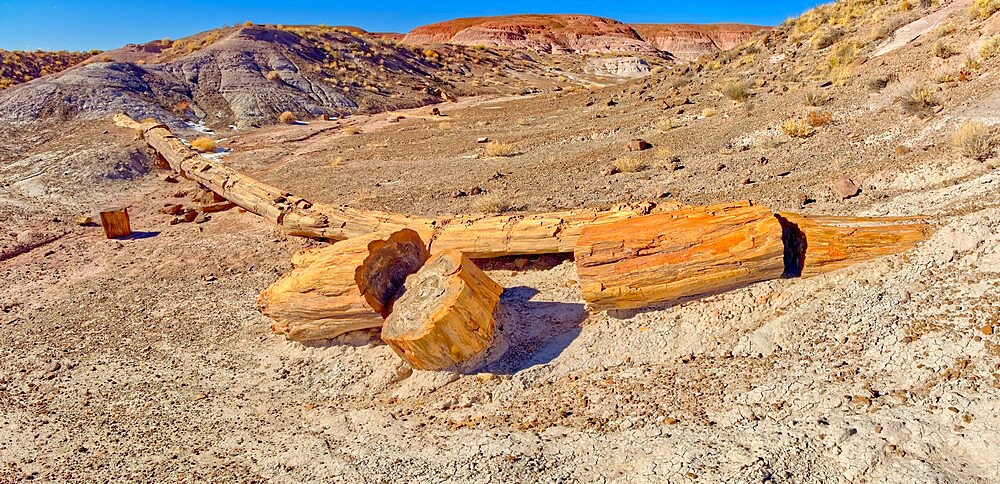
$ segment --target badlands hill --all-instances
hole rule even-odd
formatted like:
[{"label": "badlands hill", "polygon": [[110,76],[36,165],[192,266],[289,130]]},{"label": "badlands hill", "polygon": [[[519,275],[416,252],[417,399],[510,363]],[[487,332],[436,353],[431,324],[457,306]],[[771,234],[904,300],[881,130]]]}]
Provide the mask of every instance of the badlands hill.
[{"label": "badlands hill", "polygon": [[616,20],[586,15],[516,15],[457,19],[419,27],[411,31],[403,38],[404,42],[416,44],[447,43],[471,46],[485,46],[514,49],[524,49],[553,53],[653,53],[660,51],[685,60],[692,60],[701,55],[712,54],[732,48],[748,40],[753,33],[768,28],[738,24],[699,25],[687,24],[641,24],[627,25]]},{"label": "badlands hill", "polygon": [[82,62],[88,58],[99,53],[99,51],[85,52],[72,52],[62,51],[50,52],[37,50],[33,51],[9,51],[0,49],[0,90],[44,76],[60,72]]},{"label": "badlands hill", "polygon": [[[520,65],[502,82],[549,80],[551,88],[516,96],[484,95],[410,109],[211,134],[221,147],[210,155],[225,165],[320,204],[414,214],[524,213],[621,204],[706,204],[748,199],[774,210],[823,215],[916,217],[929,223],[934,233],[912,250],[814,277],[771,280],[692,301],[634,312],[591,312],[584,306],[574,259],[549,256],[478,262],[505,289],[498,315],[506,348],[476,374],[420,371],[403,363],[375,332],[359,332],[305,346],[272,335],[255,299],[290,267],[292,254],[329,243],[289,235],[251,214],[229,209],[186,224],[165,212],[204,197],[197,184],[159,169],[146,143],[106,118],[0,122],[0,214],[6,222],[0,259],[0,330],[8,350],[0,353],[0,475],[14,481],[117,480],[574,482],[1000,482],[1000,439],[1000,131],[1000,7],[995,2],[843,0],[817,9],[722,53],[634,78],[572,78],[568,57],[538,58],[565,67],[552,77],[527,78],[533,69]],[[104,206],[129,206],[137,237],[113,241],[73,221]],[[199,53],[192,53],[165,51],[159,64]],[[636,137],[654,147],[634,152]]]}]

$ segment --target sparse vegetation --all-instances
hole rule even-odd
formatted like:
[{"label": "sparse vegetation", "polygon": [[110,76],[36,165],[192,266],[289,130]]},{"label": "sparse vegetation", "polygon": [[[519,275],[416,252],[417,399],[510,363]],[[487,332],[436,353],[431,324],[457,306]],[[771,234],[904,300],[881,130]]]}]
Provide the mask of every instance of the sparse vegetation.
[{"label": "sparse vegetation", "polygon": [[280,114],[278,119],[281,123],[288,124],[294,124],[297,120],[296,116],[292,112],[288,111],[285,111]]},{"label": "sparse vegetation", "polygon": [[833,113],[826,111],[813,111],[808,114],[806,121],[810,126],[815,127],[820,127],[825,126],[831,123],[833,119]]},{"label": "sparse vegetation", "polygon": [[931,49],[931,54],[938,58],[947,59],[958,54],[958,51],[953,48],[949,45],[940,40],[933,43]]},{"label": "sparse vegetation", "polygon": [[191,147],[196,150],[203,153],[208,153],[215,152],[218,147],[216,141],[210,138],[203,137],[195,139],[191,143]]},{"label": "sparse vegetation", "polygon": [[787,135],[794,138],[806,138],[815,133],[815,129],[806,122],[800,119],[796,119],[789,119],[783,122],[780,127],[783,132]]},{"label": "sparse vegetation", "polygon": [[493,158],[494,157],[506,157],[513,156],[515,151],[514,145],[510,143],[495,141],[491,141],[485,145],[484,150],[485,156]]},{"label": "sparse vegetation", "polygon": [[803,103],[808,106],[817,107],[825,105],[829,100],[829,96],[826,94],[817,90],[812,89],[808,89],[802,92]]},{"label": "sparse vegetation", "polygon": [[932,88],[925,86],[916,86],[902,97],[901,102],[904,112],[913,115],[917,115],[923,117],[929,116],[933,111],[934,107],[939,104]]},{"label": "sparse vegetation", "polygon": [[0,49],[0,90],[40,77],[62,71],[85,60],[89,57],[100,52],[69,52],[63,51],[55,52],[33,51],[7,51]]},{"label": "sparse vegetation", "polygon": [[473,202],[472,206],[473,212],[484,213],[501,213],[512,210],[513,208],[508,199],[497,194],[488,193],[481,196]]},{"label": "sparse vegetation", "polygon": [[278,80],[281,78],[280,73],[274,70],[272,70],[268,72],[267,73],[265,77],[269,80],[276,81],[274,80]]},{"label": "sparse vegetation", "polygon": [[978,49],[978,54],[983,61],[989,60],[996,56],[1000,51],[1000,34],[995,34],[981,43]]},{"label": "sparse vegetation", "polygon": [[727,82],[721,89],[720,92],[727,98],[737,102],[744,102],[748,100],[750,96],[750,86],[748,82],[744,81]]},{"label": "sparse vegetation", "polygon": [[833,28],[828,28],[817,31],[811,38],[811,43],[816,50],[827,48],[837,42],[844,34],[844,29],[837,27]]},{"label": "sparse vegetation", "polygon": [[633,173],[645,170],[649,165],[642,159],[635,157],[625,156],[614,160],[613,165],[619,171],[625,173]]},{"label": "sparse vegetation", "polygon": [[716,108],[712,107],[707,107],[702,110],[701,114],[703,118],[709,118],[715,116],[718,112]]},{"label": "sparse vegetation", "polygon": [[978,160],[983,160],[989,157],[992,151],[992,142],[990,134],[990,129],[982,123],[977,121],[967,121],[955,132],[952,138],[952,143],[956,150],[964,156],[970,158]]},{"label": "sparse vegetation", "polygon": [[352,136],[360,134],[363,131],[358,126],[350,125],[352,126],[348,126],[343,129],[343,133],[347,135]]},{"label": "sparse vegetation", "polygon": [[974,0],[971,9],[971,13],[974,18],[983,19],[988,18],[998,11],[1000,11],[1000,0]]}]

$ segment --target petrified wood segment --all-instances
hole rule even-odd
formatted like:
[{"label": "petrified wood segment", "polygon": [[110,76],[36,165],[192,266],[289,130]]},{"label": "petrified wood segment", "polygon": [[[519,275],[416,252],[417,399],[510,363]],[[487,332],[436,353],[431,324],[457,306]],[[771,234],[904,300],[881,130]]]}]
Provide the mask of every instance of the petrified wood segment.
[{"label": "petrified wood segment", "polygon": [[635,218],[621,222],[591,226],[584,229],[575,252],[577,266],[583,297],[594,310],[639,308],[658,303],[676,302],[691,297],[720,293],[756,282],[781,277],[785,268],[782,226],[769,209],[747,203],[681,209],[672,212]]},{"label": "petrified wood segment", "polygon": [[132,234],[130,225],[130,221],[128,212],[126,208],[111,208],[100,212],[101,224],[107,238],[112,239],[126,237]]},{"label": "petrified wood segment", "polygon": [[418,233],[408,228],[393,234],[385,240],[374,240],[368,244],[368,255],[357,268],[355,272],[355,280],[360,292],[372,309],[384,318],[388,317],[392,310],[392,306],[401,291],[406,278],[419,270],[431,256]]},{"label": "petrified wood segment", "polygon": [[787,228],[794,232],[787,251],[797,259],[793,263],[799,273],[791,272],[790,276],[808,277],[832,271],[881,256],[907,251],[926,239],[931,233],[930,226],[916,218],[879,218],[816,216],[807,217],[793,213],[783,212],[777,216]]},{"label": "petrified wood segment", "polygon": [[293,270],[267,288],[258,299],[258,306],[263,313],[276,321],[271,327],[274,332],[295,341],[305,341],[332,338],[353,330],[381,327],[384,318],[370,307],[361,293],[355,280],[356,268],[360,266],[369,255],[368,244],[380,237],[374,234],[341,241],[328,248],[305,250],[295,255],[292,260]]},{"label": "petrified wood segment", "polygon": [[417,369],[440,370],[458,366],[484,351],[494,339],[494,311],[498,304],[503,289],[471,262],[469,258],[458,252],[446,252],[432,257],[421,270],[407,278],[403,294],[395,303],[393,311],[383,327],[382,337],[400,357]]}]

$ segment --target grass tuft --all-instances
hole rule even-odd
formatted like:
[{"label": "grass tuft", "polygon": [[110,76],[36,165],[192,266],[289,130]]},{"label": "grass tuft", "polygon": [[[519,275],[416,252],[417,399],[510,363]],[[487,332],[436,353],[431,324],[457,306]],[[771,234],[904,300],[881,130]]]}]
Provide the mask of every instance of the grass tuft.
[{"label": "grass tuft", "polygon": [[955,149],[964,156],[981,161],[989,157],[992,151],[992,140],[990,134],[990,129],[982,123],[975,121],[967,121],[953,134],[952,143]]}]

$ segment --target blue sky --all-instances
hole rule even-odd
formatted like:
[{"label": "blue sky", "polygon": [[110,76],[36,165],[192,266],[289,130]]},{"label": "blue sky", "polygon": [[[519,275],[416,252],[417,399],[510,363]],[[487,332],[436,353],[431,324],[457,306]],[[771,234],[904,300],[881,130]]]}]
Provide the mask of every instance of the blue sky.
[{"label": "blue sky", "polygon": [[167,37],[175,39],[221,26],[250,21],[257,23],[295,24],[355,25],[370,31],[388,31],[405,32],[416,26],[459,17],[527,13],[582,13],[610,17],[626,22],[645,23],[706,23],[726,21],[773,25],[800,14],[823,1],[790,0],[780,1],[713,0],[709,1],[671,0],[640,2],[617,1],[613,2],[536,0],[499,2],[434,0],[430,1],[364,0],[287,0],[282,2],[214,0],[61,1],[16,1],[0,0],[0,48],[11,50],[68,50],[113,49],[128,43],[139,43]]}]

